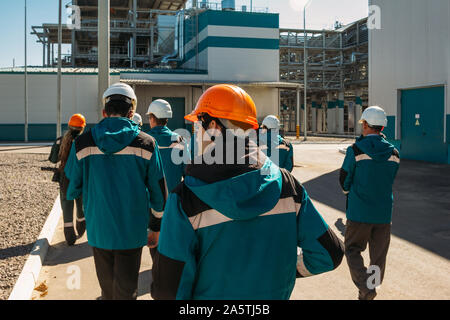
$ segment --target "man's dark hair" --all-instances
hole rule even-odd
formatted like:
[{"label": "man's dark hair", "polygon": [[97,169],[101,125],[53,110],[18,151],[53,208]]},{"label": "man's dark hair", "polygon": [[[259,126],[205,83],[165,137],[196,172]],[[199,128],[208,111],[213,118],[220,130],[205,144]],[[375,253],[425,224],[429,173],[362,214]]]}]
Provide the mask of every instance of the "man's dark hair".
[{"label": "man's dark hair", "polygon": [[124,96],[120,95],[114,95],[109,97],[108,96],[105,106],[105,111],[108,116],[115,115],[119,115],[122,117],[126,117],[133,106],[129,101],[131,101],[131,100]]},{"label": "man's dark hair", "polygon": [[382,126],[371,126],[369,125],[370,128],[378,132],[380,132],[384,129],[383,128]]},{"label": "man's dark hair", "polygon": [[154,114],[149,115],[154,119],[158,127],[159,126],[165,126],[168,124],[168,120],[170,119],[165,118],[161,119],[157,118]]}]

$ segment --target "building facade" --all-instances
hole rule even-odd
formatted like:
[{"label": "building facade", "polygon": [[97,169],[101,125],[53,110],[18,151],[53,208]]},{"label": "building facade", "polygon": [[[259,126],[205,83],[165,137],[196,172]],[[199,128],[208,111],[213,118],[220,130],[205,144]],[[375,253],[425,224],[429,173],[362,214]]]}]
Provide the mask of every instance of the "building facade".
[{"label": "building facade", "polygon": [[[183,10],[173,13],[161,12],[165,16],[177,16],[173,32],[173,53],[154,58],[155,67],[111,69],[110,83],[121,82],[127,83],[134,87],[138,100],[137,112],[144,116],[150,103],[155,99],[162,98],[170,102],[174,110],[174,118],[168,123],[171,129],[185,128],[190,129],[191,124],[185,122],[184,116],[192,111],[202,93],[209,87],[219,83],[232,83],[240,86],[252,96],[256,103],[259,121],[269,114],[279,115],[281,90],[299,90],[301,86],[295,83],[279,82],[279,14],[244,12],[230,10],[212,10],[195,8],[188,11]],[[55,68],[29,68],[28,74],[29,128],[28,134],[30,142],[56,139],[57,72]],[[89,126],[95,125],[99,120],[97,69],[84,67],[70,68],[65,67],[62,73],[62,121],[64,130],[71,115],[75,113],[85,114]],[[0,125],[0,141],[24,141],[24,73],[23,69],[0,69],[0,94],[3,98],[0,107],[1,116]],[[148,129],[148,119],[144,118],[144,130]]]},{"label": "building facade", "polygon": [[394,141],[400,149],[402,158],[440,163],[450,163],[450,98],[448,86],[450,79],[450,2],[446,0],[423,1],[419,0],[371,0],[370,4],[379,9],[380,29],[371,29],[369,35],[369,93],[370,105],[379,105],[387,111],[389,122],[385,132],[390,140]]}]

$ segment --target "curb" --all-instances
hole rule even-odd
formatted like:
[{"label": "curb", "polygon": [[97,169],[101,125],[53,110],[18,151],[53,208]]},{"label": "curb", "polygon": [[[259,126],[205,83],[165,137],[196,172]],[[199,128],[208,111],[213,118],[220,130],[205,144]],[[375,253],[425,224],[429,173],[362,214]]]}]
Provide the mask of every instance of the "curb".
[{"label": "curb", "polygon": [[54,144],[51,142],[36,142],[32,143],[16,142],[18,143],[11,142],[13,143],[7,142],[0,142],[0,147],[11,147],[9,146],[18,147],[26,147],[40,146],[42,147],[51,146]]},{"label": "curb", "polygon": [[30,300],[38,279],[43,262],[44,261],[61,215],[62,210],[60,204],[59,194],[55,201],[52,209],[34,246],[10,295],[8,300]]}]

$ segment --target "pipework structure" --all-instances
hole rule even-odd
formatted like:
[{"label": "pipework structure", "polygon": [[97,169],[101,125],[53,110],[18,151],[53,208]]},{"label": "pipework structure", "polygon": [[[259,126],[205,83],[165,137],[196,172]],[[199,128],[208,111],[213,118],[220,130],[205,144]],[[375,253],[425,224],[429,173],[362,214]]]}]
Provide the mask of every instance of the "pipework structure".
[{"label": "pipework structure", "polygon": [[[368,99],[368,36],[367,17],[348,25],[332,30],[322,30],[280,29],[280,81],[304,83],[304,48],[306,44],[307,86],[307,95],[308,131],[315,133],[327,133],[344,134],[349,133],[358,134],[357,118],[361,112],[361,108]],[[294,107],[297,98],[293,92],[286,91],[281,93],[281,106],[280,115],[286,131],[295,132],[295,121],[296,111]],[[303,133],[304,123],[303,116],[301,116],[301,128]],[[305,106],[302,104],[302,115]]]},{"label": "pipework structure", "polygon": [[[185,8],[186,0],[110,0],[110,34],[111,68],[138,68],[149,67],[160,62],[164,56],[172,53],[174,45],[176,12]],[[71,45],[71,53],[63,56],[63,65],[67,67],[96,67],[98,62],[98,46],[97,42],[98,26],[98,7],[97,0],[73,0],[66,5],[77,6],[80,11],[80,28],[78,29],[64,25],[62,44]],[[43,66],[52,67],[57,64],[54,58],[54,45],[58,43],[57,34],[57,24],[44,24],[40,26],[32,26],[32,34],[38,37],[38,42],[43,44]]]}]

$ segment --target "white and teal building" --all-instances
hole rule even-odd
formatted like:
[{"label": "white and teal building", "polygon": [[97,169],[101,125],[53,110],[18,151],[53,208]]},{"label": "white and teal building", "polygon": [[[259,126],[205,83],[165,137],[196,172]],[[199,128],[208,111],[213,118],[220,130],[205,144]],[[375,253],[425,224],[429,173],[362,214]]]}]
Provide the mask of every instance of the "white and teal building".
[{"label": "white and teal building", "polygon": [[[252,96],[257,107],[259,121],[269,114],[279,115],[280,106],[280,90],[299,90],[299,84],[280,82],[279,61],[279,14],[229,11],[202,10],[194,17],[184,19],[182,40],[176,60],[176,68],[131,69],[111,69],[110,83],[121,81],[132,85],[135,89],[138,99],[137,112],[144,116],[150,103],[157,98],[168,99],[174,110],[174,118],[168,123],[171,128],[189,128],[189,124],[185,123],[184,116],[192,111],[201,95],[208,87],[221,83],[232,83],[240,86]],[[29,68],[28,73],[29,129],[28,133],[30,141],[53,140],[56,136],[57,84],[57,73],[55,68]],[[62,121],[64,129],[72,113],[80,113],[85,115],[89,126],[95,125],[99,120],[97,69],[65,68],[62,74]],[[0,69],[0,141],[24,141],[24,69]],[[148,127],[148,119],[144,118],[144,125]]]}]

